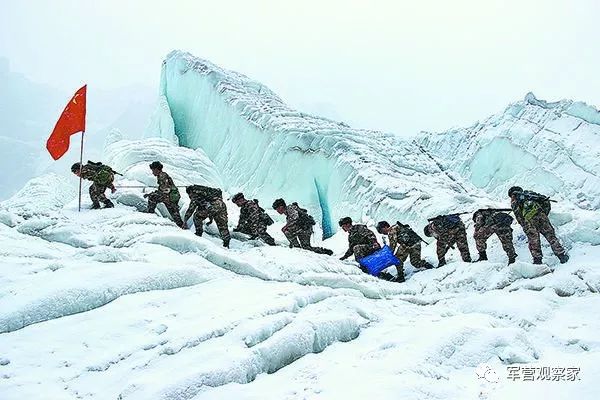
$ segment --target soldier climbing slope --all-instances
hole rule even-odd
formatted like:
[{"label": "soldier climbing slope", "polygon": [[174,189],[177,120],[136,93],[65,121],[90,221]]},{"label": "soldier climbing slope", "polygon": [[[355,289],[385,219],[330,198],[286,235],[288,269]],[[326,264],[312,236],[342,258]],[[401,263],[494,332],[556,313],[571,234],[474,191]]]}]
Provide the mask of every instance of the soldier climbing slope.
[{"label": "soldier climbing slope", "polygon": [[228,227],[228,220],[227,209],[222,197],[222,193],[221,189],[198,185],[187,186],[186,190],[191,201],[184,217],[186,223],[193,214],[193,219],[195,227],[195,234],[202,237],[203,231],[203,222],[207,217],[215,221],[221,237],[224,247],[228,248],[230,243],[230,233]]},{"label": "soldier climbing slope", "polygon": [[[403,264],[409,256],[412,267],[428,269],[433,268],[431,264],[421,258],[421,243],[423,239],[407,225],[398,222],[392,226],[386,221],[380,221],[377,225],[377,230],[380,234],[388,236],[390,249],[394,252],[396,256]],[[404,276],[403,265],[397,267],[399,277]]]},{"label": "soldier climbing slope", "polygon": [[247,200],[242,193],[238,193],[232,197],[232,202],[240,208],[240,215],[237,227],[232,230],[235,232],[239,232],[250,235],[253,238],[259,238],[269,245],[274,246],[276,241],[267,232],[267,226],[273,224],[273,221],[269,215],[258,204],[258,200]]},{"label": "soldier climbing slope", "polygon": [[543,255],[541,250],[540,233],[544,236],[549,243],[554,253],[559,259],[561,263],[566,263],[569,259],[569,257],[556,235],[555,230],[550,222],[548,217],[551,207],[550,198],[531,191],[524,191],[521,187],[515,186],[509,189],[508,195],[511,199],[511,206],[517,220],[522,227],[528,239],[528,243],[529,249],[532,255],[534,264],[541,264]]},{"label": "soldier climbing slope", "polygon": [[[353,255],[359,264],[359,268],[365,273],[369,273],[368,268],[359,261],[381,249],[381,247],[377,240],[375,234],[364,225],[360,224],[353,224],[351,217],[345,217],[339,220],[339,225],[345,232],[349,233],[348,239],[349,247],[345,254],[339,260],[344,260]],[[400,266],[397,277],[385,271],[380,271],[377,277],[384,280],[394,282],[404,282],[404,274]]]},{"label": "soldier climbing slope", "polygon": [[480,209],[473,214],[474,228],[474,237],[479,255],[478,261],[482,261],[487,260],[487,239],[496,234],[500,241],[502,246],[508,257],[508,265],[515,262],[517,255],[514,248],[512,230],[511,226],[513,219],[510,215],[501,211],[512,211],[509,209],[489,209]]},{"label": "soldier climbing slope", "polygon": [[367,226],[360,224],[353,224],[351,217],[345,217],[339,220],[339,225],[345,232],[349,233],[348,239],[349,245],[348,249],[340,259],[344,260],[353,255],[357,261],[373,253],[381,248],[374,233],[367,228]]},{"label": "soldier climbing slope", "polygon": [[105,196],[105,192],[109,187],[113,194],[116,190],[113,183],[115,173],[110,166],[105,165],[100,162],[96,162],[88,161],[87,164],[82,166],[79,162],[72,165],[71,170],[75,175],[82,178],[93,182],[89,189],[89,194],[92,201],[92,209],[100,209],[100,203],[103,203],[105,208],[113,208],[114,204]]},{"label": "soldier climbing slope", "polygon": [[312,251],[316,253],[322,254],[333,255],[332,251],[328,249],[320,247],[313,247],[310,242],[311,237],[315,223],[313,217],[308,214],[306,210],[298,206],[296,202],[289,205],[281,198],[275,200],[272,206],[278,213],[286,215],[286,224],[282,229],[282,231],[290,243],[290,247],[296,247]]},{"label": "soldier climbing slope", "polygon": [[144,198],[148,198],[148,213],[154,213],[157,205],[163,202],[177,226],[185,228],[179,212],[179,207],[178,203],[180,199],[179,191],[171,178],[167,173],[163,171],[163,165],[158,161],[154,161],[149,165],[153,175],[157,177],[158,189],[155,191],[144,195]]},{"label": "soldier climbing slope", "polygon": [[424,229],[424,234],[428,237],[434,237],[437,241],[436,251],[438,259],[438,268],[446,264],[445,256],[449,248],[453,248],[454,244],[456,244],[460,252],[463,262],[471,262],[471,257],[469,251],[465,226],[458,215],[465,213],[440,216],[429,219],[429,224]]}]

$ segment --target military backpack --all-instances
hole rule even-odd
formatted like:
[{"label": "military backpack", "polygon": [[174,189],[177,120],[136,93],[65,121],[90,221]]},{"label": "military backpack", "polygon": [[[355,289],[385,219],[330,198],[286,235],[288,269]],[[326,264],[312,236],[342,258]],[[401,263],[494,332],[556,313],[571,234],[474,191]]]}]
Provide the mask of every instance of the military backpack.
[{"label": "military backpack", "polygon": [[111,167],[103,164],[99,162],[88,161],[86,167],[95,173],[94,182],[100,185],[108,185],[113,182],[114,177],[114,173]]}]

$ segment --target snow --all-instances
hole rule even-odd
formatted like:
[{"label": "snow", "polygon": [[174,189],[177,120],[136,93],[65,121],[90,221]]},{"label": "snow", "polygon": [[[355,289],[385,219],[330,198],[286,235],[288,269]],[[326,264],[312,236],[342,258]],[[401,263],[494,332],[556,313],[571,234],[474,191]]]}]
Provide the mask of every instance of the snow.
[{"label": "snow", "polygon": [[[477,126],[405,142],[377,132],[353,130],[346,125],[292,111],[266,87],[243,76],[180,52],[169,54],[163,70],[161,96],[142,141],[114,130],[108,134],[102,160],[124,175],[116,178],[115,209],[91,210],[86,187],[82,212],[77,212],[77,180],[67,169],[63,175],[47,174],[34,179],[0,207],[0,398],[103,399],[320,399],[399,398],[416,399],[597,398],[600,390],[594,380],[600,371],[600,320],[595,317],[600,306],[600,230],[597,198],[597,163],[584,150],[594,154],[597,132],[592,108],[571,102],[546,103],[531,96]],[[419,231],[426,217],[448,210],[464,211],[489,205],[506,206],[505,188],[520,180],[559,199],[550,215],[572,258],[566,265],[559,264],[544,241],[544,265],[532,265],[523,230],[514,225],[517,262],[509,266],[497,239],[489,239],[488,262],[462,263],[456,250],[450,250],[445,267],[419,272],[406,263],[407,283],[384,282],[359,271],[355,262],[338,260],[345,250],[347,234],[334,230],[336,217],[347,214],[370,225],[379,218],[408,221]],[[230,249],[223,248],[213,223],[200,238],[162,216],[137,212],[145,208],[144,189],[124,186],[155,185],[147,164],[159,159],[178,185],[201,184],[223,187],[230,229],[236,224],[239,210],[228,198],[240,189],[259,199],[276,222],[268,228],[278,244],[275,248],[234,233]],[[333,249],[337,258],[289,248],[280,229],[285,220],[267,207],[279,195],[298,201],[319,216],[325,240],[315,233],[313,243]],[[514,382],[507,379],[507,367],[580,367],[579,381]],[[424,257],[435,264],[435,244],[423,246]],[[473,257],[475,253],[470,218],[465,218]],[[548,159],[552,142],[561,149],[555,161]],[[503,162],[496,154],[501,152],[515,157]],[[525,118],[545,126],[539,132]],[[184,194],[180,204],[184,213],[188,200]],[[577,163],[561,155],[568,150]]]}]

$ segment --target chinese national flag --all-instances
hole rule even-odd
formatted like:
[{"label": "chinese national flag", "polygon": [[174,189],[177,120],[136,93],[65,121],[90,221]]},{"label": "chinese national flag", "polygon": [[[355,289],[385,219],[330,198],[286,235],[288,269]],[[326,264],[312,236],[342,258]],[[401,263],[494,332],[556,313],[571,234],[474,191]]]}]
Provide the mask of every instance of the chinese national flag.
[{"label": "chinese national flag", "polygon": [[55,161],[61,157],[69,150],[70,136],[76,133],[85,131],[86,101],[86,91],[87,85],[85,85],[77,91],[65,108],[57,122],[50,136],[47,141],[46,147]]}]

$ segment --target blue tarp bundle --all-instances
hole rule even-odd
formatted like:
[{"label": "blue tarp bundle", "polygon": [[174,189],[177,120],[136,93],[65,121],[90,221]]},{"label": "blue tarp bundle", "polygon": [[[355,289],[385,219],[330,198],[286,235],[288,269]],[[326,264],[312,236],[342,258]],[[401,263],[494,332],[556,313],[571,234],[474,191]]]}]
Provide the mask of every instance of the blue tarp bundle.
[{"label": "blue tarp bundle", "polygon": [[370,255],[358,260],[361,266],[365,267],[372,276],[377,276],[385,269],[393,265],[396,266],[401,264],[400,260],[394,256],[390,248],[385,244],[384,247]]}]

